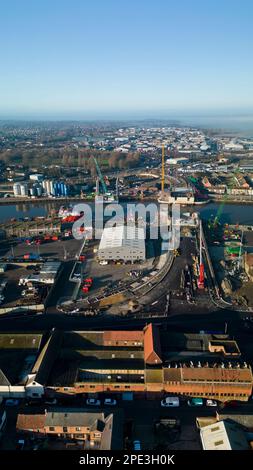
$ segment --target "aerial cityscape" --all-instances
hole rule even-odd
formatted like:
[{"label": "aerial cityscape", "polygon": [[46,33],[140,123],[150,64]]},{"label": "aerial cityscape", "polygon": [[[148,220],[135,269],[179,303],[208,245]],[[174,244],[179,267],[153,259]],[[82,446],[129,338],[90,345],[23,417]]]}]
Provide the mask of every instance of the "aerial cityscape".
[{"label": "aerial cityscape", "polygon": [[[58,71],[54,46],[58,42],[51,23],[58,13],[56,6],[44,5],[29,11],[29,1],[25,1],[23,13],[16,1],[17,13],[24,15],[24,25],[38,20],[35,41],[45,63],[45,84],[48,88],[48,99],[43,101],[44,88],[36,97],[29,78],[22,78],[28,58],[19,70],[18,46],[11,42],[10,49],[17,59],[17,75],[22,91],[19,99],[11,95],[13,78],[3,77],[2,107],[0,111],[0,452],[30,451],[35,457],[53,450],[81,452],[85,464],[115,465],[123,460],[110,460],[116,451],[130,457],[130,463],[151,463],[150,454],[160,456],[154,463],[169,464],[178,451],[202,451],[253,450],[253,111],[253,103],[244,100],[245,90],[239,78],[223,91],[216,81],[209,94],[208,82],[196,91],[196,107],[192,105],[193,94],[183,106],[180,100],[182,89],[175,88],[163,107],[159,100],[166,83],[154,76],[154,93],[147,104],[149,76],[143,87],[136,76],[137,95],[123,80],[131,81],[128,70],[115,87],[106,82],[116,72],[113,68],[108,76],[108,63],[93,36],[87,58],[96,72],[97,59],[105,74],[103,86],[100,75],[93,83],[85,76],[81,93],[79,78],[65,95],[64,88],[71,71],[54,87]],[[96,20],[104,32],[103,14],[108,18],[108,27],[121,31],[116,20],[132,21],[133,32],[122,32],[122,55],[127,37],[131,45],[142,31],[152,50],[142,44],[143,58],[133,51],[132,66],[138,65],[149,51],[155,64],[154,52],[143,24],[138,26],[128,12],[114,14],[115,0],[108,1],[108,12],[100,0],[96,0],[96,8],[76,0],[72,9],[87,21],[87,31],[83,31],[77,15],[72,41],[87,39]],[[148,24],[159,8],[151,1],[145,6],[136,6],[136,16]],[[216,20],[215,10],[210,6],[206,40],[212,57],[221,58],[217,43],[210,42],[210,20]],[[229,16],[232,23],[239,21],[241,29],[253,12],[251,4],[246,1],[248,15],[231,9]],[[157,4],[179,21],[180,8],[161,0]],[[70,3],[64,0],[60,14],[62,28],[67,26]],[[58,51],[60,61],[68,43],[57,22],[56,28],[64,42]],[[34,45],[28,45],[27,30],[21,37],[35,64]],[[194,10],[204,35],[199,0],[194,0]],[[41,43],[43,21],[47,21],[50,40]],[[104,41],[116,52],[120,49],[109,32]],[[39,91],[41,78],[39,62],[33,76]],[[4,26],[8,32],[9,8],[6,3],[3,13]],[[106,96],[98,108],[102,85]],[[118,57],[118,72],[123,73],[123,61]],[[189,8],[183,1],[183,22]],[[73,54],[81,59],[78,43]],[[46,71],[52,64],[52,70],[51,83]],[[116,58],[106,57],[112,67]],[[195,78],[189,76],[189,91]],[[45,14],[50,11],[52,18],[45,20]],[[197,47],[193,32],[192,47]],[[181,65],[173,55],[172,63]],[[104,454],[105,461],[95,460]],[[18,30],[24,27],[17,21]]]}]

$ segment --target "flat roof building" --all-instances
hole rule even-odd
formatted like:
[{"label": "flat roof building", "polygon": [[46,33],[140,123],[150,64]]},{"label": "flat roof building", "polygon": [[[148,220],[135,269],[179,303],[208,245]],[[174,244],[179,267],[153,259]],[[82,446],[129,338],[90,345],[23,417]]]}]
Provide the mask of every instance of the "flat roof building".
[{"label": "flat roof building", "polygon": [[250,450],[249,442],[247,440],[246,435],[242,428],[236,423],[228,420],[224,420],[201,428],[200,432],[200,436],[202,444],[203,450]]},{"label": "flat roof building", "polygon": [[98,258],[102,261],[116,261],[116,260],[125,262],[129,261],[132,262],[145,260],[145,232],[143,228],[132,226],[128,226],[120,225],[122,226],[106,227],[103,232],[98,251]]}]

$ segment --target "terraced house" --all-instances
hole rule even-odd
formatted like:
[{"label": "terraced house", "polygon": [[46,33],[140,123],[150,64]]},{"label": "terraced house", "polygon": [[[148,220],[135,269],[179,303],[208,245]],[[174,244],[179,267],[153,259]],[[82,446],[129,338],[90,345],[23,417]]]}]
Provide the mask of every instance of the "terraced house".
[{"label": "terraced house", "polygon": [[117,429],[117,436],[113,436],[114,429],[114,415],[102,412],[86,412],[82,409],[71,410],[65,409],[64,412],[52,411],[41,414],[19,414],[17,419],[16,428],[17,432],[26,435],[43,438],[56,438],[63,442],[77,441],[82,448],[96,450],[107,450],[113,448],[118,448],[117,441],[119,438],[119,429]]}]

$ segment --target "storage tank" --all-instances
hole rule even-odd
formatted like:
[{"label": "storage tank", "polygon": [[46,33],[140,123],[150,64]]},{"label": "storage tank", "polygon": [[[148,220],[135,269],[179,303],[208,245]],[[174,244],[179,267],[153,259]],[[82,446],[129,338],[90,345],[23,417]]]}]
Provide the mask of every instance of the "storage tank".
[{"label": "storage tank", "polygon": [[54,183],[51,179],[49,182],[49,194],[54,195]]},{"label": "storage tank", "polygon": [[49,180],[44,180],[42,183],[42,188],[43,186],[44,192],[45,194],[50,195],[52,192],[51,183],[53,183]]},{"label": "storage tank", "polygon": [[40,197],[42,196],[42,186],[41,185],[37,185],[36,188],[37,196]]},{"label": "storage tank", "polygon": [[30,188],[29,192],[31,197],[34,197],[38,194],[36,194],[36,189],[37,188],[33,187],[31,188]]},{"label": "storage tank", "polygon": [[15,198],[16,197],[21,196],[21,184],[19,183],[14,183],[13,188]]},{"label": "storage tank", "polygon": [[21,196],[28,196],[28,185],[25,183],[20,185]]},{"label": "storage tank", "polygon": [[56,195],[59,196],[61,195],[61,183],[60,182],[56,182]]},{"label": "storage tank", "polygon": [[51,194],[55,196],[57,196],[57,183],[53,183],[52,186],[52,193]]},{"label": "storage tank", "polygon": [[66,187],[65,183],[61,182],[60,185],[60,194],[61,196],[65,196],[66,188]]}]

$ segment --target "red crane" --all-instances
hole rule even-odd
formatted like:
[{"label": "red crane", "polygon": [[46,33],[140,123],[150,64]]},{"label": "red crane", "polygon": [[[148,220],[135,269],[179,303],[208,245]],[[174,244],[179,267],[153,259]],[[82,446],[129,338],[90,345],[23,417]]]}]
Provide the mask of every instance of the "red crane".
[{"label": "red crane", "polygon": [[202,252],[202,224],[200,220],[200,247],[199,252],[200,250],[199,267],[199,275],[197,284],[199,289],[204,289],[204,283],[205,279],[204,274],[204,266]]}]

